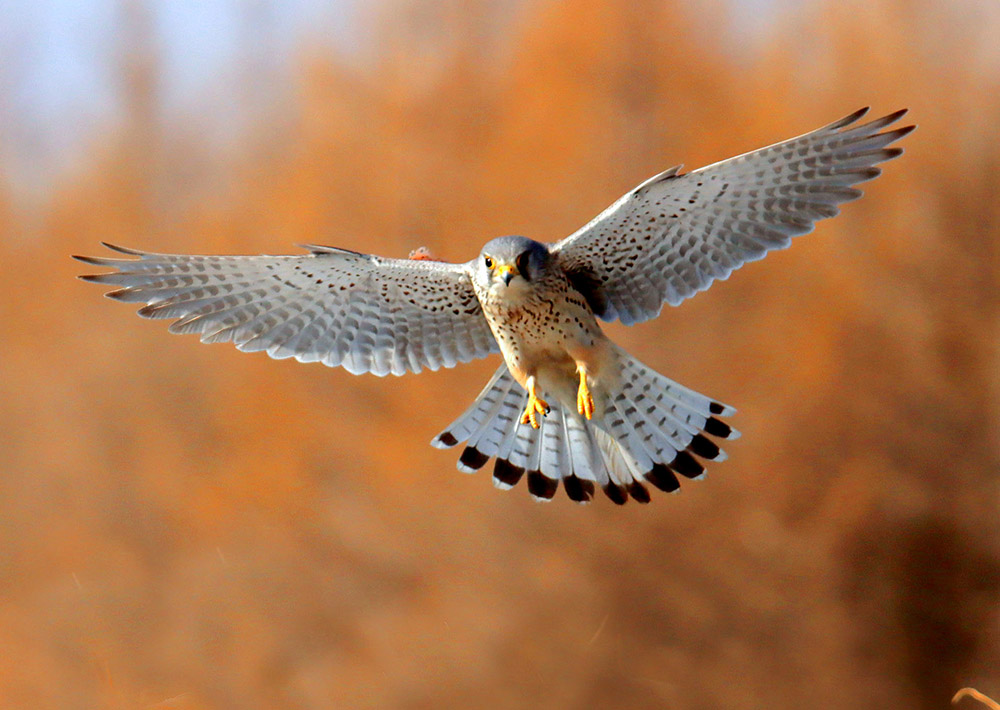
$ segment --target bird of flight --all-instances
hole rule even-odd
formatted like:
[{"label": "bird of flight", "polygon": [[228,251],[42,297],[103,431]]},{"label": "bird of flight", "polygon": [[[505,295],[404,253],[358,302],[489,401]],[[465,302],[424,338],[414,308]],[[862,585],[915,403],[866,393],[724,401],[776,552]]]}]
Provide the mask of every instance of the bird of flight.
[{"label": "bird of flight", "polygon": [[722,420],[736,411],[652,371],[606,337],[598,322],[619,320],[628,326],[657,316],[665,302],[674,306],[742,266],[812,230],[816,221],[838,214],[838,205],[862,195],[855,185],[880,175],[877,165],[903,152],[891,145],[916,127],[889,128],[906,113],[905,109],[859,125],[866,108],[810,133],[687,173],[675,167],[644,181],[571,236],[549,245],[519,236],[494,238],[469,263],[453,264],[432,260],[422,253],[403,259],[384,258],[333,247],[309,245],[307,254],[284,256],[204,256],[149,253],[105,244],[128,258],[74,257],[115,271],[80,278],[117,287],[106,295],[118,300],[145,304],[138,313],[146,318],[174,318],[170,332],[201,334],[202,343],[233,341],[240,350],[346,368],[353,373],[396,374],[448,367],[499,352],[504,361],[469,408],[431,442],[440,449],[466,443],[457,467],[471,473],[495,458],[493,483],[506,490],[526,476],[529,492],[538,500],[552,499],[561,480],[570,499],[586,503],[599,486],[614,503],[649,502],[648,483],[668,493],[679,490],[679,478],[700,478],[706,461],[726,458],[714,439],[735,439],[739,434]]}]

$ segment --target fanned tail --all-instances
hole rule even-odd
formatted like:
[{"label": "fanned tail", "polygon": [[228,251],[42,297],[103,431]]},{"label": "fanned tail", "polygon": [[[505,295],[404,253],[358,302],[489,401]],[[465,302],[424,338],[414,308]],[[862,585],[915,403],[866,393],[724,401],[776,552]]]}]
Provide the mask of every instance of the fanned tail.
[{"label": "fanned tail", "polygon": [[458,461],[458,470],[470,473],[480,469],[492,458],[496,459],[493,475],[494,484],[501,489],[510,489],[527,475],[529,492],[538,500],[549,500],[555,495],[559,480],[563,480],[565,489],[572,499],[584,502],[592,497],[597,482],[603,485],[607,477],[591,432],[574,417],[565,417],[559,403],[553,402],[548,415],[541,419],[539,429],[520,424],[519,419],[527,401],[528,394],[513,378],[505,365],[501,365],[471,407],[431,442],[437,448],[453,447],[462,441],[467,442]]},{"label": "fanned tail", "polygon": [[598,486],[616,504],[623,504],[631,497],[642,504],[650,501],[646,483],[666,492],[677,492],[681,486],[677,477],[700,478],[705,473],[701,459],[723,461],[727,455],[706,435],[730,440],[740,435],[720,418],[733,414],[736,410],[684,387],[655,372],[619,349],[621,390],[609,399],[602,418],[588,421],[551,397],[550,409],[537,430],[518,421],[529,396],[502,364],[469,409],[431,442],[436,448],[449,448],[467,442],[457,463],[460,471],[471,473],[483,468],[490,458],[495,458],[493,481],[498,488],[510,489],[526,476],[529,493],[538,500],[552,500],[561,481],[569,498],[582,503],[590,501]]}]

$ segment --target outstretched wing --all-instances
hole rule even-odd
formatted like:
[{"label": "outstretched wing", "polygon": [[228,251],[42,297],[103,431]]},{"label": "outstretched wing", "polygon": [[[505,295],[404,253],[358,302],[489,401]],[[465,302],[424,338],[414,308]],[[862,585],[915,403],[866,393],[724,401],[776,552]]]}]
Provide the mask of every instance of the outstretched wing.
[{"label": "outstretched wing", "polygon": [[810,232],[818,220],[838,214],[838,204],[858,198],[862,193],[852,186],[880,175],[877,164],[898,156],[903,149],[887,147],[913,130],[915,125],[879,132],[905,115],[906,109],[852,128],[867,111],[867,107],[814,132],[681,175],[678,166],[652,178],[635,188],[580,230],[551,247],[576,287],[584,294],[597,315],[608,321],[619,318],[627,325],[657,316],[664,302],[676,305],[749,261],[759,260],[770,250],[789,247],[792,237]]},{"label": "outstretched wing", "polygon": [[302,362],[320,361],[329,366],[342,365],[352,373],[396,374],[452,366],[499,351],[475,295],[468,273],[462,265],[424,260],[388,259],[330,247],[309,246],[309,254],[290,256],[205,256],[154,254],[106,245],[134,259],[75,257],[86,263],[118,269],[114,272],[81,277],[87,280],[119,287],[106,295],[119,300],[148,304],[138,312],[146,318],[178,318],[168,329],[175,333],[200,333],[202,342],[234,342],[242,351],[265,351],[273,358],[293,357]]}]

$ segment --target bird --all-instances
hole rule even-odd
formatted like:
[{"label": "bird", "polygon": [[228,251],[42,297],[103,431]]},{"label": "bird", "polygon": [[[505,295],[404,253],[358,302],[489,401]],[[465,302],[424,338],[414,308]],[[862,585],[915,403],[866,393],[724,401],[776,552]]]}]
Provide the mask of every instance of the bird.
[{"label": "bird", "polygon": [[106,296],[120,301],[144,304],[137,313],[144,318],[173,319],[169,332],[200,334],[202,343],[233,342],[238,349],[383,376],[434,370],[500,353],[502,362],[471,405],[430,442],[441,449],[464,445],[456,466],[473,473],[494,459],[493,482],[500,489],[511,489],[524,477],[531,497],[551,501],[561,484],[569,500],[590,502],[599,487],[613,503],[650,502],[649,488],[678,493],[681,480],[703,478],[706,463],[727,458],[719,443],[740,436],[728,422],[736,409],[660,375],[607,338],[599,323],[617,321],[629,326],[656,317],[666,303],[673,307],[770,251],[789,247],[793,238],[812,231],[817,221],[839,214],[839,205],[862,196],[856,185],[879,176],[879,165],[903,153],[893,145],[916,126],[895,127],[906,108],[862,124],[865,108],[803,135],[686,173],[677,165],[642,182],[573,234],[551,244],[516,235],[489,240],[473,260],[463,263],[440,262],[421,247],[406,258],[388,258],[330,246],[304,245],[305,254],[228,256],[161,254],[105,244],[117,257],[74,256],[85,263],[115,270],[79,278],[114,287]]}]

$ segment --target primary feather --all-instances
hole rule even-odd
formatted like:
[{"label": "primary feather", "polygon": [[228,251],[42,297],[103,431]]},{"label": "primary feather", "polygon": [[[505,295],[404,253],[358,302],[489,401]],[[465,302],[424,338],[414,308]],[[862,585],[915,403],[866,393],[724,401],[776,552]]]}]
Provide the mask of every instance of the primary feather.
[{"label": "primary feather", "polygon": [[204,342],[233,342],[243,351],[265,351],[274,358],[294,357],[302,362],[319,361],[330,366],[342,365],[352,373],[397,374],[449,367],[498,351],[464,266],[428,260],[388,259],[330,247],[311,246],[311,253],[298,256],[207,256],[157,254],[105,245],[132,258],[120,259],[76,257],[86,263],[117,268],[116,272],[82,277],[95,282],[118,287],[107,296],[123,301],[147,304],[138,313],[145,318],[178,318],[170,327],[172,333],[200,333]]},{"label": "primary feather", "polygon": [[582,229],[552,246],[551,250],[600,318],[631,324],[657,316],[665,302],[675,306],[750,261],[761,259],[768,251],[789,247],[792,237],[812,231],[815,221],[838,214],[838,204],[858,198],[862,192],[852,186],[880,175],[877,164],[898,156],[903,150],[889,146],[913,130],[914,125],[880,133],[907,113],[904,109],[859,126],[851,127],[868,112],[866,108],[810,133],[683,174],[676,167],[650,179],[625,195]]}]

